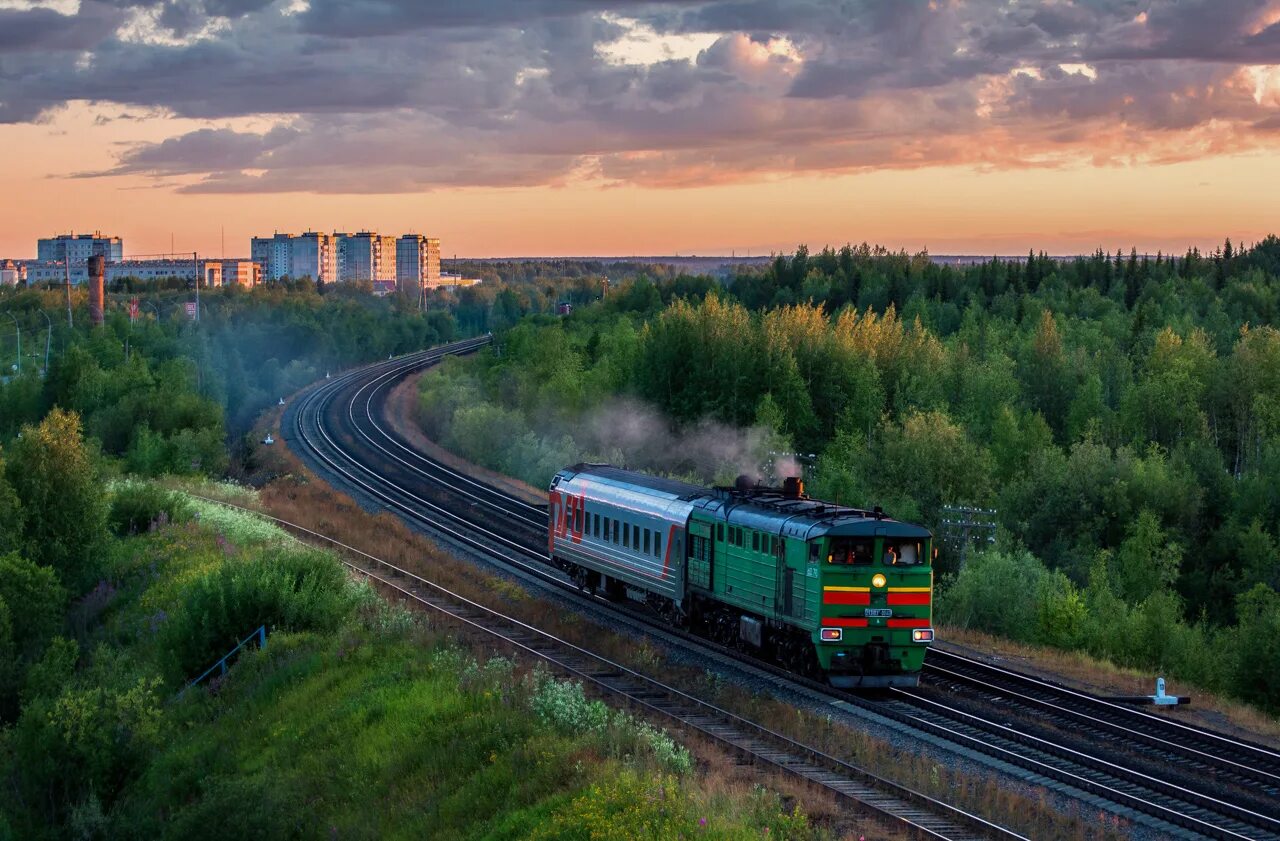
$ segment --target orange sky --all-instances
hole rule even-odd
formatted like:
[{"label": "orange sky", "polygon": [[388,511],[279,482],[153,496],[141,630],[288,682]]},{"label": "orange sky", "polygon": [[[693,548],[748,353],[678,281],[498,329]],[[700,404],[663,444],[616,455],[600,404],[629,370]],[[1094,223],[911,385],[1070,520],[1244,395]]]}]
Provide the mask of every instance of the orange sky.
[{"label": "orange sky", "polygon": [[1033,247],[1055,253],[1087,252],[1096,248],[1183,251],[1190,245],[1213,248],[1226,237],[1248,242],[1280,229],[1280,191],[1263,186],[1280,184],[1280,155],[1263,150],[1165,165],[1093,166],[1085,163],[1057,168],[984,171],[965,165],[838,175],[775,176],[763,181],[699,188],[604,187],[592,184],[557,187],[440,190],[419,194],[366,195],[258,194],[181,194],[142,175],[77,180],[65,174],[110,166],[116,144],[162,136],[175,128],[172,121],[94,123],[86,105],[45,125],[0,126],[0,146],[7,151],[0,169],[0,194],[21,199],[0,211],[0,256],[34,257],[36,238],[58,232],[100,229],[121,235],[130,254],[165,252],[171,247],[220,257],[224,227],[227,256],[246,256],[250,236],[276,231],[372,229],[438,235],[448,256],[721,254],[789,250],[802,241],[813,246],[864,241],[936,253],[1021,254]]},{"label": "orange sky", "polygon": [[[1248,243],[1280,228],[1280,45],[1280,5],[1270,0],[1223,2],[1224,29],[1203,36],[1240,54],[1210,55],[1187,39],[1211,27],[1184,5],[1154,2],[1139,14],[1091,10],[1070,50],[1046,34],[1067,23],[1043,15],[1085,12],[1070,2],[1011,5],[981,23],[984,31],[1035,32],[1042,42],[1011,57],[983,42],[947,40],[977,11],[969,4],[935,2],[865,26],[869,46],[900,36],[907,48],[952,55],[919,80],[909,58],[883,71],[849,39],[837,48],[800,22],[732,19],[742,8],[712,0],[696,7],[697,19],[637,21],[602,12],[592,20],[618,36],[559,48],[531,45],[541,18],[515,33],[494,34],[494,54],[477,59],[468,46],[466,75],[417,94],[421,101],[400,102],[391,83],[385,108],[320,103],[294,114],[236,87],[243,73],[196,95],[193,81],[153,90],[131,64],[133,50],[172,64],[200,46],[243,49],[255,18],[213,20],[195,34],[168,25],[150,5],[132,15],[93,0],[0,0],[0,19],[65,28],[87,15],[106,15],[120,29],[57,73],[0,37],[0,55],[17,48],[14,70],[0,70],[0,117],[8,91],[35,96],[43,84],[68,103],[0,123],[0,257],[33,257],[37,237],[98,229],[122,236],[129,255],[189,250],[245,257],[250,237],[279,231],[367,229],[439,236],[446,256],[759,254],[852,241],[944,254],[1021,254],[1032,248],[1063,254],[1136,247],[1143,251],[1213,248],[1226,237]],[[313,2],[257,13],[286,34],[321,32],[344,7]],[[376,31],[333,47],[369,49],[375,81],[399,34]],[[531,1],[520,10],[549,9],[546,32],[567,39],[552,0]],[[732,23],[770,24],[773,35],[732,30]],[[528,45],[529,55],[502,66],[499,59]],[[124,79],[101,91],[96,86],[112,71]],[[486,76],[487,87],[465,90],[468,79]],[[409,187],[386,193],[402,174]],[[589,76],[603,92],[581,90]]]}]

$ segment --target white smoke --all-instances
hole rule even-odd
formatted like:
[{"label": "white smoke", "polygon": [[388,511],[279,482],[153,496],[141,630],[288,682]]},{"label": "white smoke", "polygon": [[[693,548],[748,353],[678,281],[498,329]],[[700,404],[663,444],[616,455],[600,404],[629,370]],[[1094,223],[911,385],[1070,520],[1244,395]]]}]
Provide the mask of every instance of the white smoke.
[{"label": "white smoke", "polygon": [[789,476],[803,476],[803,468],[793,455],[770,452],[779,442],[778,436],[764,427],[737,428],[709,419],[681,428],[651,406],[631,398],[621,397],[578,418],[571,429],[559,429],[554,432],[570,435],[582,451],[584,459],[606,461],[621,467],[678,477],[704,484],[730,485],[740,475],[746,475],[757,481],[776,483]]}]

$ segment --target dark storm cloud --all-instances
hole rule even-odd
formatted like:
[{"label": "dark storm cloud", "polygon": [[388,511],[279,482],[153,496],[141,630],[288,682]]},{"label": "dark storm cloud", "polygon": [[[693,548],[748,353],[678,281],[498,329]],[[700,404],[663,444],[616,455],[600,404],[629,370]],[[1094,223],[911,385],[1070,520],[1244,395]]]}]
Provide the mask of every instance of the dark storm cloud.
[{"label": "dark storm cloud", "polygon": [[[995,166],[1051,165],[1072,156],[1149,155],[1167,160],[1187,133],[1220,131],[1222,149],[1247,148],[1275,136],[1276,104],[1241,71],[1244,64],[1280,64],[1278,0],[1123,0],[965,3],[941,0],[317,0],[296,8],[287,0],[85,0],[74,17],[42,9],[0,11],[0,121],[29,121],[74,99],[141,107],[209,121],[264,115],[277,125],[261,132],[233,131],[220,123],[158,143],[126,148],[106,175],[186,177],[189,192],[300,190],[350,192],[559,183],[575,177],[650,184],[686,184],[788,173],[965,163]],[[625,37],[636,41],[697,36],[708,46],[694,59],[611,61],[600,48]]]},{"label": "dark storm cloud", "polygon": [[85,50],[111,37],[124,18],[124,12],[104,3],[84,2],[78,15],[69,18],[51,9],[38,8],[22,11],[14,9],[0,9],[0,54],[19,51],[70,50]]}]

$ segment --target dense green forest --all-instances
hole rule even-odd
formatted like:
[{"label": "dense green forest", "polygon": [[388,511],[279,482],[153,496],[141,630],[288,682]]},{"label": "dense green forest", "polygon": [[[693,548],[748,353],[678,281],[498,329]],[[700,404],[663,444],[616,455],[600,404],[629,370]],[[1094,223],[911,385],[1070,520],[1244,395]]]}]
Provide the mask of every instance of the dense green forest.
[{"label": "dense green forest", "polygon": [[[77,416],[56,408],[38,425],[25,427],[0,464],[0,839],[419,837],[628,838],[627,827],[642,823],[656,837],[826,837],[769,792],[728,792],[704,785],[687,750],[662,731],[585,696],[582,687],[500,657],[477,656],[348,576],[334,555],[301,545],[264,520],[146,480],[110,478],[81,433]],[[196,689],[185,687],[261,624],[269,630],[266,648],[251,647]],[[254,491],[222,485],[212,492],[252,505]]]},{"label": "dense green forest", "polygon": [[[12,373],[0,387],[0,444],[13,438],[23,424],[38,422],[53,405],[80,413],[86,430],[109,455],[123,457],[127,469],[138,474],[189,473],[220,475],[228,465],[227,443],[243,435],[263,410],[294,390],[349,366],[509,326],[530,313],[550,312],[580,281],[563,279],[532,284],[496,284],[437,293],[424,313],[410,300],[396,295],[378,299],[359,287],[333,286],[321,293],[309,280],[265,285],[250,291],[233,288],[202,291],[199,323],[186,317],[184,305],[194,300],[192,292],[161,281],[142,284],[111,299],[104,329],[88,330],[86,294],[78,289],[73,298],[73,326],[67,325],[63,290],[0,289],[0,363]],[[128,316],[128,301],[140,302],[136,319]],[[43,369],[46,344],[50,352],[47,376]],[[22,359],[18,360],[18,328],[22,339]]]},{"label": "dense green forest", "polygon": [[[330,369],[417,349],[520,318],[562,294],[553,282],[512,292],[503,285],[438,297],[426,314],[397,297],[379,300],[356,288],[318,291],[307,282],[203,293],[199,324],[184,315],[189,292],[154,283],[131,290],[144,301],[140,318],[129,320],[123,297],[114,299],[104,328],[88,328],[83,292],[73,298],[74,327],[67,327],[60,291],[0,290],[0,311],[16,316],[0,350],[11,371],[0,380],[0,838],[381,837],[630,837],[618,828],[641,822],[657,837],[825,836],[770,792],[727,791],[704,785],[688,752],[663,732],[584,696],[582,688],[502,659],[477,656],[351,581],[335,556],[299,545],[267,523],[142,477],[169,474],[220,475],[233,460],[253,460],[237,440],[261,410]],[[269,629],[268,647],[240,654],[228,676],[212,675],[208,689],[182,689],[260,625]],[[252,505],[254,491],[221,485],[213,491]]]},{"label": "dense green forest", "polygon": [[1160,668],[1274,708],[1280,693],[1280,339],[1280,240],[1271,237],[1251,247],[1177,256],[1100,253],[1063,262],[1040,255],[956,267],[865,246],[778,257],[768,268],[739,274],[723,288],[704,279],[627,283],[602,303],[564,318],[532,317],[502,335],[494,351],[451,364],[423,381],[421,419],[429,432],[467,456],[543,486],[557,466],[590,457],[722,483],[741,470],[778,473],[777,454],[799,450],[813,494],[850,504],[875,505],[938,530],[944,504],[997,509],[999,545],[960,569],[954,555],[939,559],[947,578],[937,607],[942,620],[1069,648],[1082,647],[1125,663]]}]

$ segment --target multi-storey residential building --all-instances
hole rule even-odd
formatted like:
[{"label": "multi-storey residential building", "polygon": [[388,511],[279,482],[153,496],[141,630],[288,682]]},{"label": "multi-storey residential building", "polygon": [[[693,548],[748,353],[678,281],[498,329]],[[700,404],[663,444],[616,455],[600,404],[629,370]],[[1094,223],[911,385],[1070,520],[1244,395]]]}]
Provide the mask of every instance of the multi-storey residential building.
[{"label": "multi-storey residential building", "polygon": [[340,232],[333,235],[337,243],[338,278],[340,282],[374,281],[396,281],[397,254],[395,237],[365,231],[353,234]]},{"label": "multi-storey residential building", "polygon": [[117,262],[123,259],[123,249],[121,237],[105,236],[96,232],[82,235],[68,234],[38,240],[37,260],[41,262],[70,262],[72,266],[85,264],[90,256],[102,256],[109,262]]},{"label": "multi-storey residential building", "polygon": [[440,240],[414,234],[405,234],[396,241],[396,278],[398,290],[403,293],[416,294],[426,289],[434,288],[440,284]]},{"label": "multi-storey residential building", "polygon": [[300,235],[276,234],[272,237],[256,237],[251,240],[251,260],[258,265],[260,278],[266,280],[278,280],[286,277],[294,279],[309,277],[319,283],[330,283],[338,280],[337,263],[337,251],[334,243],[335,237],[325,233],[306,232]]}]

